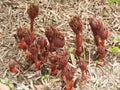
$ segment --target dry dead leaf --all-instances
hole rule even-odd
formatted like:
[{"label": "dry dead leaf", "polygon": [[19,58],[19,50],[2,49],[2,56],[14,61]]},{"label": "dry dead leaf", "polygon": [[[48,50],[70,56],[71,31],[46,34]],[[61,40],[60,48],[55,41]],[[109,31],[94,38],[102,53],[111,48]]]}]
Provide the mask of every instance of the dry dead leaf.
[{"label": "dry dead leaf", "polygon": [[73,65],[76,66],[76,60],[74,55],[72,54],[70,54],[71,60]]},{"label": "dry dead leaf", "polygon": [[43,85],[35,85],[36,89],[37,90],[45,90],[45,86]]}]

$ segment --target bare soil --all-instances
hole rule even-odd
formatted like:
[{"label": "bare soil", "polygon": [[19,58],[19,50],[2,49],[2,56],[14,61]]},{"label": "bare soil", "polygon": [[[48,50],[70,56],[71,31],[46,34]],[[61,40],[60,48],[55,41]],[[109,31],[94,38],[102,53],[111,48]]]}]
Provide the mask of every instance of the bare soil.
[{"label": "bare soil", "polygon": [[[46,26],[52,25],[56,26],[56,28],[60,30],[60,32],[64,33],[66,41],[66,45],[65,46],[66,48],[75,47],[75,36],[68,23],[71,17],[75,15],[79,15],[81,17],[83,25],[83,36],[85,49],[86,48],[89,52],[88,64],[87,69],[88,67],[87,83],[84,89],[85,90],[120,90],[120,53],[112,53],[108,51],[106,57],[104,58],[105,60],[105,65],[102,67],[95,67],[93,62],[93,58],[92,57],[96,49],[96,47],[94,44],[93,37],[89,24],[88,20],[90,16],[95,15],[102,20],[102,21],[107,28],[108,26],[109,36],[109,37],[107,41],[106,40],[107,49],[114,46],[118,46],[120,44],[115,44],[113,41],[114,37],[120,35],[120,4],[116,3],[115,5],[111,6],[108,5],[108,0],[39,0],[39,15],[36,19],[34,29],[35,27],[35,34],[39,36],[41,35],[44,36],[44,30]],[[14,82],[15,86],[15,90],[62,90],[61,85],[62,87],[62,83],[59,75],[55,77],[49,76],[49,77],[45,82],[42,78],[40,71],[36,72],[31,69],[35,67],[34,66],[29,69],[25,69],[24,71],[22,67],[28,66],[27,65],[26,61],[21,51],[17,48],[17,44],[15,40],[14,35],[16,32],[16,28],[21,27],[19,26],[29,28],[29,19],[27,13],[26,13],[30,0],[0,0],[0,79],[7,77]],[[8,63],[10,59],[14,59],[15,60],[17,64],[18,72],[17,74],[13,74],[9,71],[8,64]],[[81,75],[81,71],[77,68],[76,71],[75,77]],[[80,90],[79,86],[77,83],[77,88],[72,89],[74,90]]]}]

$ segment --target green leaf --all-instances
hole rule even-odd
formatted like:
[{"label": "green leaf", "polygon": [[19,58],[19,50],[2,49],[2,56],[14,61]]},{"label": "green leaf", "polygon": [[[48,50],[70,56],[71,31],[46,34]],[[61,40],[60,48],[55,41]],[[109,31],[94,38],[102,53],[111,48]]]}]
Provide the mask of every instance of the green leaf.
[{"label": "green leaf", "polygon": [[120,42],[120,36],[118,36],[114,38],[114,42],[117,42],[115,43]]},{"label": "green leaf", "polygon": [[120,0],[117,0],[118,3],[120,3]]},{"label": "green leaf", "polygon": [[7,84],[9,81],[9,80],[10,79],[6,78],[4,79]]},{"label": "green leaf", "polygon": [[110,48],[109,51],[115,53],[116,53],[120,52],[120,48],[118,47],[112,47],[114,48]]},{"label": "green leaf", "polygon": [[13,82],[11,81],[8,82],[13,84]]},{"label": "green leaf", "polygon": [[42,80],[44,80],[48,79],[49,75],[44,75],[43,77],[42,75]]},{"label": "green leaf", "polygon": [[110,6],[114,5],[114,0],[109,0],[109,4]]},{"label": "green leaf", "polygon": [[85,61],[86,59],[86,54],[84,52],[83,57]]},{"label": "green leaf", "polygon": [[75,53],[75,48],[71,47],[70,49],[69,47],[69,52],[73,54]]},{"label": "green leaf", "polygon": [[14,84],[13,83],[9,83],[8,85],[10,88],[14,88]]},{"label": "green leaf", "polygon": [[95,61],[94,64],[94,66],[98,66],[99,62],[97,61]]},{"label": "green leaf", "polygon": [[6,83],[5,79],[2,79],[1,81],[4,85]]}]

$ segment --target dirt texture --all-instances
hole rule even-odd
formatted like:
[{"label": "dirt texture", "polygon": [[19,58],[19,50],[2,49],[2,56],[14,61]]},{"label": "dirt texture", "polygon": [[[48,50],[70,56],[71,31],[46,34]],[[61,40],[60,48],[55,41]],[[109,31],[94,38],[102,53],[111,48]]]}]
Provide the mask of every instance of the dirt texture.
[{"label": "dirt texture", "polygon": [[[48,25],[53,25],[61,32],[65,35],[66,43],[65,48],[75,47],[75,35],[71,28],[70,29],[69,22],[70,18],[75,15],[79,15],[81,17],[83,26],[83,34],[82,32],[84,46],[89,52],[89,56],[87,60],[88,64],[87,66],[88,70],[87,78],[87,82],[85,87],[84,90],[120,90],[120,53],[112,53],[108,50],[110,47],[119,46],[120,44],[117,44],[113,42],[114,37],[120,35],[120,4],[116,3],[112,6],[108,5],[108,0],[39,0],[39,16],[35,19],[35,23],[34,30],[36,35],[39,36],[41,35],[46,38],[44,33],[45,27],[50,26]],[[22,51],[19,50],[17,46],[18,46],[14,37],[14,34],[16,34],[16,28],[21,27],[19,26],[29,28],[29,21],[30,23],[27,13],[27,8],[29,5],[31,1],[29,0],[0,0],[0,79],[2,79],[6,77],[10,79],[10,80],[14,82],[15,88],[14,90],[61,90],[65,87],[61,88],[63,83],[60,79],[60,75],[55,76],[57,77],[50,76],[45,80],[43,80],[40,71],[34,71],[34,65],[32,65],[28,70],[28,64],[25,59],[23,55]],[[109,37],[106,41],[106,44],[108,52],[104,59],[106,64],[102,67],[95,67],[94,65],[93,58],[92,58],[96,50],[96,46],[94,44],[93,33],[92,35],[91,29],[89,23],[89,17],[93,15],[96,15],[104,24],[104,26],[108,27]],[[16,62],[18,71],[17,74],[12,74],[9,70],[8,63],[10,59],[14,59]],[[81,75],[81,73],[80,69],[76,68],[76,70],[74,78],[75,78]],[[77,88],[73,88],[73,90],[80,90],[80,86],[77,82],[76,87]]]}]

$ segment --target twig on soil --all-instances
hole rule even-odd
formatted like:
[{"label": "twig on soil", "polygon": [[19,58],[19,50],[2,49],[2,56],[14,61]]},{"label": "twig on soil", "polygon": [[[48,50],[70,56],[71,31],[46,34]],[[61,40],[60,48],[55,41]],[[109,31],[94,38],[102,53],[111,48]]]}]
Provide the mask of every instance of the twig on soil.
[{"label": "twig on soil", "polygon": [[18,69],[18,72],[21,77],[25,80],[26,84],[30,85],[29,84],[29,82],[27,78],[25,77],[23,72],[21,72],[23,71]]},{"label": "twig on soil", "polygon": [[24,75],[23,70],[22,72],[23,67],[18,61],[14,59],[17,64],[19,68],[20,69],[17,69],[20,76],[24,79],[27,84],[29,84],[29,82],[25,76]]},{"label": "twig on soil", "polygon": [[[1,60],[3,60],[3,59],[7,54],[9,51],[8,49],[6,52],[5,50],[5,53],[1,56]],[[3,64],[3,61],[2,62]]]},{"label": "twig on soil", "polygon": [[33,84],[33,82],[34,81],[30,80],[30,86],[32,90],[35,90],[35,88]]},{"label": "twig on soil", "polygon": [[6,77],[6,76],[8,69],[6,69],[3,74],[3,78]]}]

